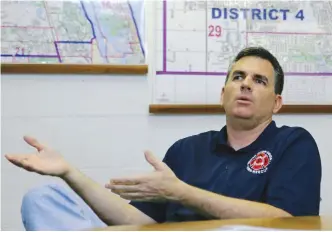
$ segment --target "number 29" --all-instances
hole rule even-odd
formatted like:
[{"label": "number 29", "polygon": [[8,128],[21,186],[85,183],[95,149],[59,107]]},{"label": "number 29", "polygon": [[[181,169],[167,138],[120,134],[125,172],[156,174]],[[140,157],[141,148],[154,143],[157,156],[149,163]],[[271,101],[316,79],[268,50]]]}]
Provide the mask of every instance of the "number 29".
[{"label": "number 29", "polygon": [[217,26],[211,25],[208,26],[209,31],[208,36],[211,37],[220,37],[222,33],[222,29],[220,25],[215,25]]}]

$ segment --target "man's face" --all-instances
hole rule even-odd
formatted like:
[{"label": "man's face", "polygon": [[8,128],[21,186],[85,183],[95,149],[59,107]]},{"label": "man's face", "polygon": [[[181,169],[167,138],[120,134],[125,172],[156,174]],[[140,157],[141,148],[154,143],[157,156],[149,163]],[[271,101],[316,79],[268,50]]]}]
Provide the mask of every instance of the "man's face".
[{"label": "man's face", "polygon": [[276,95],[274,91],[275,81],[275,75],[273,67],[269,61],[253,56],[249,56],[241,59],[234,64],[231,71],[227,82],[222,90],[221,99],[221,103],[225,110],[227,115],[233,116],[237,118],[248,119],[254,119],[258,120],[270,117],[280,109],[282,104],[282,99],[280,95]]}]

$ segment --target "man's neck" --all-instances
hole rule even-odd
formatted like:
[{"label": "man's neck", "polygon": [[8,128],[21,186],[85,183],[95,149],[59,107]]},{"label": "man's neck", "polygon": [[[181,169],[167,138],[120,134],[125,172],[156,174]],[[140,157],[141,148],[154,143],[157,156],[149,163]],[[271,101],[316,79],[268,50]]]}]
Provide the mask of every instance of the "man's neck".
[{"label": "man's neck", "polygon": [[252,123],[252,125],[243,125],[242,127],[238,124],[241,122],[231,122],[231,120],[227,120],[227,133],[228,141],[229,145],[235,149],[236,150],[238,150],[247,146],[254,142],[260,135],[271,122],[273,118],[269,118],[269,119],[264,121],[260,123]]}]

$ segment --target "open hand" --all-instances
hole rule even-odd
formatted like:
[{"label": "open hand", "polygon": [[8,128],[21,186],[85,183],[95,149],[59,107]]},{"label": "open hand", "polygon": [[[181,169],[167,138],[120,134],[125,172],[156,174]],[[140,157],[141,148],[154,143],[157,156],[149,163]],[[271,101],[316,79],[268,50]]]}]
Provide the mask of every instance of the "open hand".
[{"label": "open hand", "polygon": [[59,153],[44,145],[40,143],[34,138],[28,136],[24,136],[24,140],[30,145],[36,148],[38,152],[31,154],[6,154],[5,156],[10,162],[19,167],[31,172],[35,172],[41,174],[41,175],[62,176],[69,172],[70,166]]},{"label": "open hand", "polygon": [[164,163],[156,158],[150,151],[144,152],[146,161],[153,166],[155,170],[154,172],[139,176],[124,178],[113,179],[104,187],[111,189],[113,193],[117,194],[121,197],[128,200],[139,201],[155,201],[176,200],[176,193],[182,182],[178,179],[171,169]]}]

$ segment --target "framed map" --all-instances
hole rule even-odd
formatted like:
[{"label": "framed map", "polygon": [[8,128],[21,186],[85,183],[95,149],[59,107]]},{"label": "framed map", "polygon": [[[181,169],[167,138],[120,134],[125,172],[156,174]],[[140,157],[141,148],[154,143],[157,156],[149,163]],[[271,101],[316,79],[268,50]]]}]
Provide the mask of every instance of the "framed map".
[{"label": "framed map", "polygon": [[115,0],[89,1],[76,1],[72,0],[58,1],[8,1],[1,1],[1,64],[85,64],[92,65],[96,64],[125,65],[145,65],[144,28],[144,1],[120,1]]},{"label": "framed map", "polygon": [[206,1],[184,0],[180,1],[165,0],[156,2],[155,7],[157,22],[154,29],[156,36],[156,75],[152,78],[152,85],[153,89],[150,104],[150,113],[197,113],[222,112],[219,102],[221,89],[224,84],[231,61],[242,48],[254,46],[261,46],[269,50],[277,57],[285,72],[285,84],[283,94],[284,103],[283,112],[305,112],[316,113],[325,112],[332,113],[332,93],[330,89],[332,85],[332,1],[300,0],[291,1],[229,0],[216,0]]}]

